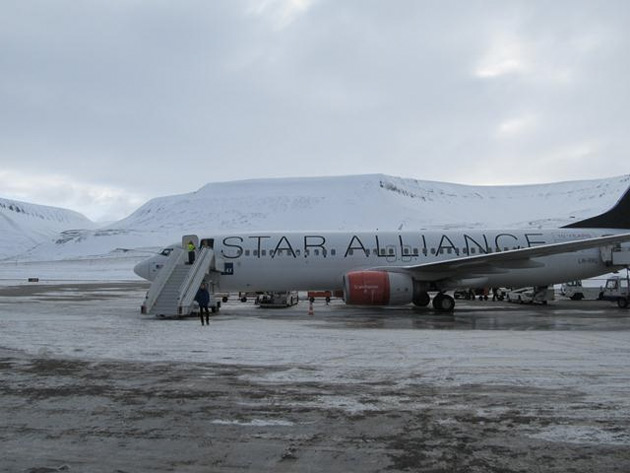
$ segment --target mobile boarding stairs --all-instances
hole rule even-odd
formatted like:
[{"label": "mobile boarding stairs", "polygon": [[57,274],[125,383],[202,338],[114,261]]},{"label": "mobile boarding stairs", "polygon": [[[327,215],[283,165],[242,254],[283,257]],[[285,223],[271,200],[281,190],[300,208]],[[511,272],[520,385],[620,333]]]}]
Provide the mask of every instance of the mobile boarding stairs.
[{"label": "mobile boarding stairs", "polygon": [[160,316],[174,316],[178,317],[190,315],[196,307],[195,296],[202,282],[207,282],[210,295],[209,306],[214,313],[221,307],[214,295],[214,289],[211,277],[213,273],[220,273],[219,268],[221,261],[217,261],[213,248],[203,247],[197,251],[194,264],[188,264],[188,252],[181,248],[175,247],[164,265],[158,272],[147,293],[141,309],[141,314],[154,314]]}]

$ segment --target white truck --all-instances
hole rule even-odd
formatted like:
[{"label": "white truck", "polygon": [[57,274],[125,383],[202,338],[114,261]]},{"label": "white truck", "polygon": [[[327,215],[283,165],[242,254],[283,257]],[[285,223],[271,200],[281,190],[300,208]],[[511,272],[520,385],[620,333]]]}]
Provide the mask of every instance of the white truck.
[{"label": "white truck", "polygon": [[262,308],[283,308],[292,306],[298,303],[299,299],[297,291],[283,291],[281,292],[271,292],[262,294],[257,297],[255,303]]},{"label": "white truck", "polygon": [[627,273],[625,277],[615,276],[610,278],[606,281],[606,285],[602,294],[602,299],[614,302],[616,302],[619,308],[627,309],[630,302],[630,294],[629,290],[630,284],[630,277]]},{"label": "white truck", "polygon": [[537,303],[546,305],[550,299],[552,302],[555,298],[553,287],[541,286],[535,287],[527,287],[518,289],[514,289],[507,292],[506,298],[508,302],[511,302],[523,304],[530,304]]},{"label": "white truck", "polygon": [[577,281],[572,281],[562,284],[560,290],[561,295],[575,301],[584,300],[596,300],[601,299],[603,288],[596,286],[584,286],[581,280],[575,280]]}]

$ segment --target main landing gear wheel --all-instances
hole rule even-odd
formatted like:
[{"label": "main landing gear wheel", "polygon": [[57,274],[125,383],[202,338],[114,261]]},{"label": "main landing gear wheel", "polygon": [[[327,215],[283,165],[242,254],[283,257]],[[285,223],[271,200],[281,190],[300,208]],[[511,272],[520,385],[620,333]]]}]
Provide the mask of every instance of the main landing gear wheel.
[{"label": "main landing gear wheel", "polygon": [[454,298],[448,295],[442,293],[438,293],[433,299],[433,307],[437,310],[441,312],[452,312],[455,306],[455,302]]},{"label": "main landing gear wheel", "polygon": [[413,304],[417,306],[424,307],[430,304],[430,297],[428,293],[424,292],[423,292],[419,294],[418,294],[416,298],[413,300]]}]

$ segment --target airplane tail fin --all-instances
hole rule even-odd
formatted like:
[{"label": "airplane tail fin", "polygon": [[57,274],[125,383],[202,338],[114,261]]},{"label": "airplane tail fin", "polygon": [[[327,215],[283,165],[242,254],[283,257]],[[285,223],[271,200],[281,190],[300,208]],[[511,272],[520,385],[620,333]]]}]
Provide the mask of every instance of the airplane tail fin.
[{"label": "airplane tail fin", "polygon": [[622,229],[626,229],[630,230],[630,187],[626,191],[612,208],[606,212],[597,216],[584,220],[566,225],[562,228],[599,228]]}]

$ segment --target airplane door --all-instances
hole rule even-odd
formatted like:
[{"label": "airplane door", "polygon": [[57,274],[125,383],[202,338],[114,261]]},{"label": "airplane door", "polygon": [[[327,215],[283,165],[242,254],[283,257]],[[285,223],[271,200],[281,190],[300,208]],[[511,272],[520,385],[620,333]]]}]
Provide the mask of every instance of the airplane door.
[{"label": "airplane door", "polygon": [[195,248],[199,249],[199,239],[197,235],[184,235],[182,238],[182,248],[186,249],[189,242],[192,241],[195,246]]}]

